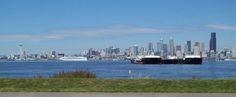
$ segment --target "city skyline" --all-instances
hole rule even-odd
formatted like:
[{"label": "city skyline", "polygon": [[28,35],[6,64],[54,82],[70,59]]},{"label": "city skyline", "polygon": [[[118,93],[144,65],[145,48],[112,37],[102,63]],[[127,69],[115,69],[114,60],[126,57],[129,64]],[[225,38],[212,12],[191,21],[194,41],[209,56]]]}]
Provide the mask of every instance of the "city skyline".
[{"label": "city skyline", "polygon": [[106,0],[97,1],[73,0],[43,0],[39,1],[33,0],[0,0],[0,13],[1,11],[0,20],[0,55],[5,54],[13,54],[19,52],[19,46],[21,43],[28,53],[39,53],[45,51],[56,51],[68,53],[78,53],[84,50],[88,50],[89,48],[100,49],[106,48],[110,46],[118,47],[124,49],[136,44],[140,47],[146,47],[149,42],[154,43],[153,47],[156,48],[156,43],[163,38],[165,43],[169,43],[170,36],[174,38],[175,45],[186,44],[186,41],[191,40],[193,46],[195,42],[205,43],[205,49],[209,49],[208,45],[211,32],[216,32],[217,36],[217,50],[221,50],[225,48],[232,48],[236,47],[234,35],[236,37],[236,13],[234,12],[236,8],[236,0],[206,0],[190,1],[182,0],[178,1],[152,0],[129,1],[125,0],[114,1]]},{"label": "city skyline", "polygon": [[162,39],[160,39],[160,41],[156,43],[156,49],[155,46],[152,42],[148,42],[147,47],[140,46],[136,44],[131,46],[128,48],[122,49],[118,47],[110,46],[106,48],[98,49],[91,48],[87,50],[85,50],[79,53],[67,54],[69,53],[53,51],[37,53],[27,53],[27,51],[23,49],[23,44],[19,45],[19,53],[17,54],[5,55],[1,55],[0,58],[2,60],[57,60],[64,57],[72,57],[79,56],[93,60],[124,60],[143,57],[144,56],[158,56],[164,59],[173,59],[171,58],[181,59],[187,56],[195,56],[200,57],[205,59],[226,60],[236,59],[236,48],[227,48],[220,51],[217,51],[217,39],[215,31],[210,34],[209,45],[209,49],[205,49],[205,44],[206,43],[195,41],[192,46],[191,40],[186,41],[186,44],[176,44],[175,46],[175,42],[173,38],[171,37],[167,43]]}]

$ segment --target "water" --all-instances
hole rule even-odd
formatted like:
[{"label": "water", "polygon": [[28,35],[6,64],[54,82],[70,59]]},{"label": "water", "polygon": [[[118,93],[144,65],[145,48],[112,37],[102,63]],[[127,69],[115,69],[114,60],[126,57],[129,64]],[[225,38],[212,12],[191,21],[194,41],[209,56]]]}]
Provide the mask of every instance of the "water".
[{"label": "water", "polygon": [[191,79],[195,78],[204,79],[227,79],[236,78],[236,61],[204,61],[202,65],[186,65],[174,64],[166,65],[168,64],[158,65],[150,65],[132,64],[131,65],[129,61],[97,61],[75,62],[52,61],[20,61],[22,62],[13,61],[11,62],[8,61],[4,62],[0,62],[0,77],[3,78],[29,78],[41,75],[45,77],[49,77],[58,72],[63,71],[89,70],[90,71],[96,73],[97,77],[100,78],[143,78],[166,79]]}]

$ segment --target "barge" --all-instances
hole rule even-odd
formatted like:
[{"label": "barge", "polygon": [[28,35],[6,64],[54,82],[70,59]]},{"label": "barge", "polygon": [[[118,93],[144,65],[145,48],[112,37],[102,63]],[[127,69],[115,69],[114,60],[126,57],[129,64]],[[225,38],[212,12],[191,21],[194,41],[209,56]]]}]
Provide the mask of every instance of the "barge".
[{"label": "barge", "polygon": [[183,58],[177,58],[175,57],[163,59],[159,56],[146,56],[140,57],[133,59],[131,59],[131,63],[138,64],[202,64],[202,60],[201,56],[189,55],[188,55]]}]

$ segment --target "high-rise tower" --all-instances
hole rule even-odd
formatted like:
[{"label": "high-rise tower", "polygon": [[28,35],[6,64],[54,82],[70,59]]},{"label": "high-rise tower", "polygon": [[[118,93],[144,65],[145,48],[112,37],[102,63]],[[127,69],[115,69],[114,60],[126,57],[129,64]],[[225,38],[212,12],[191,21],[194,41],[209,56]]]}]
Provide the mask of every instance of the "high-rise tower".
[{"label": "high-rise tower", "polygon": [[189,41],[191,40],[187,41],[187,53],[190,54],[191,54],[191,41]]},{"label": "high-rise tower", "polygon": [[209,51],[212,52],[216,52],[216,34],[217,33],[213,32],[212,31],[211,36],[209,43]]},{"label": "high-rise tower", "polygon": [[21,44],[19,45],[20,49],[20,60],[23,60],[24,55],[23,50],[23,45]]},{"label": "high-rise tower", "polygon": [[151,43],[148,43],[148,55],[151,55],[153,52],[154,54],[153,43],[149,42]]},{"label": "high-rise tower", "polygon": [[169,54],[170,56],[174,56],[175,54],[175,47],[173,38],[171,37],[169,41]]}]

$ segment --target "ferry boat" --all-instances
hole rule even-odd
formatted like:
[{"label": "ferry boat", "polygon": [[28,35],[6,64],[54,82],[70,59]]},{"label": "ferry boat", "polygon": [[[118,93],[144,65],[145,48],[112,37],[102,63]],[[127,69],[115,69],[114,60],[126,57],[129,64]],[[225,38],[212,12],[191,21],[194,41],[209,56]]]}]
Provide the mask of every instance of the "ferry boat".
[{"label": "ferry boat", "polygon": [[85,57],[62,57],[60,58],[59,59],[59,60],[66,61],[87,61],[87,58]]},{"label": "ferry boat", "polygon": [[156,56],[152,55],[154,56],[143,56],[142,58],[136,59],[131,59],[131,63],[138,64],[202,64],[202,58],[199,56],[192,55],[188,55],[183,58],[171,57],[164,59],[163,60],[160,56]]},{"label": "ferry boat", "polygon": [[236,61],[236,59],[232,59],[229,58],[225,59],[223,60],[225,61]]}]

